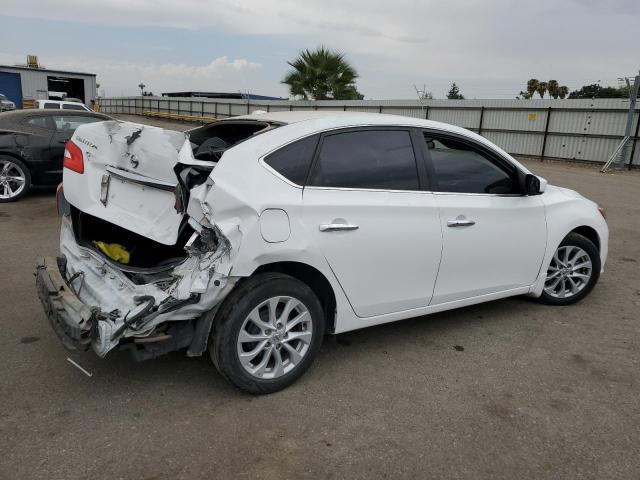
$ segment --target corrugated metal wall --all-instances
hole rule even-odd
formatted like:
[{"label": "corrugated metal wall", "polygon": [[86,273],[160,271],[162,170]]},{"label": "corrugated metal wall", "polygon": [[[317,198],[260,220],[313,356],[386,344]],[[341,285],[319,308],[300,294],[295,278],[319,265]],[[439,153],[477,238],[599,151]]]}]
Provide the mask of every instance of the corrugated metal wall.
[{"label": "corrugated metal wall", "polygon": [[[296,110],[337,110],[382,113],[424,118],[453,124],[478,132],[510,153],[524,156],[604,162],[615,149],[623,135],[627,116],[629,101],[624,99],[534,100],[428,100],[422,105],[416,100],[316,101],[265,101],[227,100],[151,97],[100,98],[101,110],[106,113],[142,114],[147,111],[224,118],[246,114],[260,109],[272,112]],[[635,147],[632,163],[640,166],[640,142],[638,138],[638,126],[640,111],[636,110],[633,129]]]},{"label": "corrugated metal wall", "polygon": [[89,106],[96,98],[96,76],[55,71],[41,70],[31,70],[23,68],[13,68],[4,66],[0,68],[1,71],[16,73],[21,76],[23,99],[28,100],[47,99],[48,91],[47,76],[55,76],[82,79],[84,82],[85,105]]}]

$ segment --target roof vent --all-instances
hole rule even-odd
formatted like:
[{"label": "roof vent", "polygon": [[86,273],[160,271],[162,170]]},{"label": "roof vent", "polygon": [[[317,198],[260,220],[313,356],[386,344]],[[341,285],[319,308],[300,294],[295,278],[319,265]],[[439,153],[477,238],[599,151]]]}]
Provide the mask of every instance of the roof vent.
[{"label": "roof vent", "polygon": [[32,68],[39,68],[39,64],[37,55],[27,55],[27,67]]}]

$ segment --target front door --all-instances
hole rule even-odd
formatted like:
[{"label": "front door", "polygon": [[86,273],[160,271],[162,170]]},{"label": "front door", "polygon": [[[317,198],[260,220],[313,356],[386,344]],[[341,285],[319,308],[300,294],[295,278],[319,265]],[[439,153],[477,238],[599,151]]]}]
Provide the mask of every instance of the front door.
[{"label": "front door", "polygon": [[494,155],[483,146],[451,137],[425,132],[425,140],[430,162],[436,201],[439,208],[443,235],[442,259],[432,301],[433,305],[529,286],[536,281],[545,252],[547,233],[544,206],[539,196],[526,196],[521,193],[515,165]]},{"label": "front door", "polygon": [[433,193],[425,191],[422,167],[417,163],[411,132],[407,129],[356,129],[323,135],[312,173],[303,194],[303,221],[330,265],[357,316],[368,317],[415,309],[427,306],[433,292],[441,250],[441,231],[437,207]]}]

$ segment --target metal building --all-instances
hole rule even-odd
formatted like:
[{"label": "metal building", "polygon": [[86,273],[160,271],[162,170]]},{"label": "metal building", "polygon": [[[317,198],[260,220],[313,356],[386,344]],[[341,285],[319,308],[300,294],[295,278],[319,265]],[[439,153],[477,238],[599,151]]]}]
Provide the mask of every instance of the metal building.
[{"label": "metal building", "polygon": [[0,93],[4,94],[20,108],[32,106],[34,101],[40,99],[54,99],[61,100],[68,97],[79,99],[89,107],[96,98],[96,75],[91,73],[85,73],[56,70],[37,67],[0,65]]}]

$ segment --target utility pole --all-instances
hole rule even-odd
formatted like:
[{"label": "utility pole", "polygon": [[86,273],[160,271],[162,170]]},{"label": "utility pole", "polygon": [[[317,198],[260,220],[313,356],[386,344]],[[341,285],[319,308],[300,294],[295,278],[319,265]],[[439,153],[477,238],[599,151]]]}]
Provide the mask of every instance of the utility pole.
[{"label": "utility pole", "polygon": [[630,102],[624,134],[623,138],[608,160],[602,168],[601,172],[605,172],[614,164],[616,170],[622,170],[623,169],[632,144],[631,138],[633,121],[635,113],[635,109],[640,86],[640,74],[635,76],[633,84],[632,85],[629,78],[625,76],[625,81],[628,89]]}]

